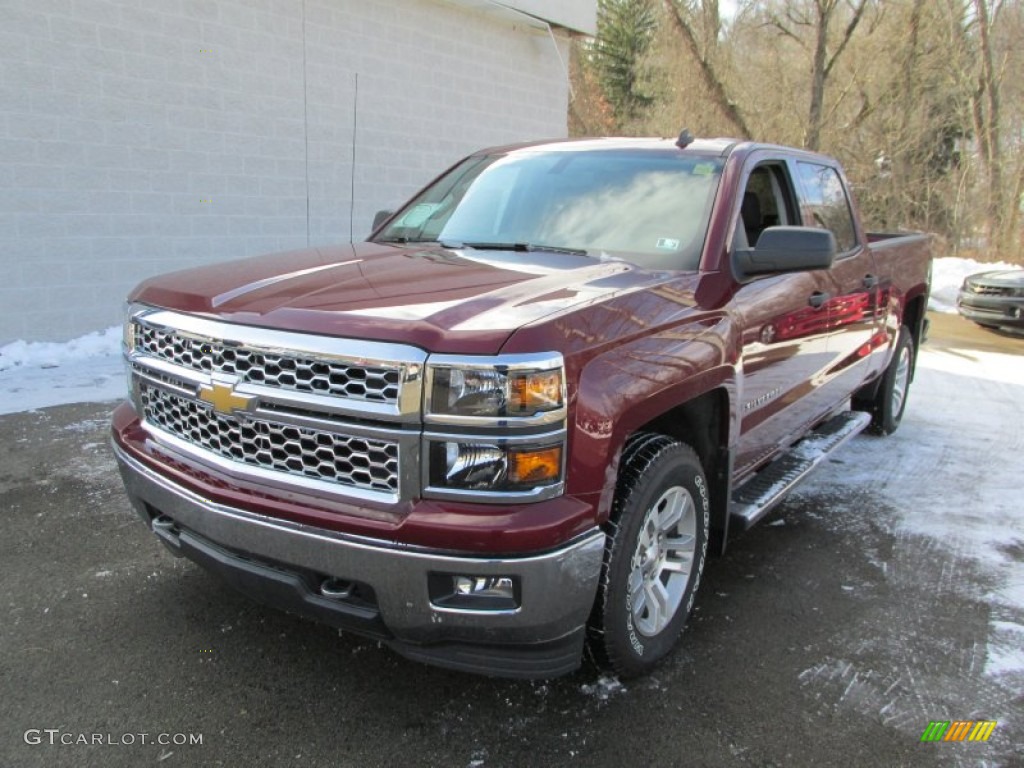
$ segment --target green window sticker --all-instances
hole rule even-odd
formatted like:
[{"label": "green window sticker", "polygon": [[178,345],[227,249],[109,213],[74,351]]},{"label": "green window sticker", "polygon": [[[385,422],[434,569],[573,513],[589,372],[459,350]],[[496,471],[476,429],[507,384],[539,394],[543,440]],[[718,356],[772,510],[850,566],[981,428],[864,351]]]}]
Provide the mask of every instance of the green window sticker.
[{"label": "green window sticker", "polygon": [[715,170],[715,163],[697,163],[693,168],[692,175],[701,176],[710,176],[714,174]]},{"label": "green window sticker", "polygon": [[407,228],[418,228],[422,226],[440,206],[439,204],[429,203],[422,203],[415,206],[397,221],[395,226]]}]

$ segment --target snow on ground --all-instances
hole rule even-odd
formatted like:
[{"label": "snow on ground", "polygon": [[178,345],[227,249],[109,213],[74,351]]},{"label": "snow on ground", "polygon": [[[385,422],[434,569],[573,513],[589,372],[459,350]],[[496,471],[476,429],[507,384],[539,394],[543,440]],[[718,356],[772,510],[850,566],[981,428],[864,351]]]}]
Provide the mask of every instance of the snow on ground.
[{"label": "snow on ground", "polygon": [[854,498],[865,490],[897,510],[896,532],[925,538],[956,560],[963,558],[975,564],[989,586],[986,601],[991,607],[984,673],[1014,687],[1024,680],[1024,520],[1020,501],[1024,441],[1021,418],[1024,395],[1024,356],[965,348],[938,349],[926,345],[921,352],[904,419],[898,431],[887,439],[860,435],[835,454],[840,463],[838,471],[819,470],[797,491],[799,495],[845,496]]},{"label": "snow on ground", "polygon": [[928,309],[955,314],[957,294],[965,278],[970,275],[987,271],[1021,269],[1018,265],[1006,263],[983,263],[970,259],[954,257],[935,259],[933,266],[933,274],[931,296]]}]

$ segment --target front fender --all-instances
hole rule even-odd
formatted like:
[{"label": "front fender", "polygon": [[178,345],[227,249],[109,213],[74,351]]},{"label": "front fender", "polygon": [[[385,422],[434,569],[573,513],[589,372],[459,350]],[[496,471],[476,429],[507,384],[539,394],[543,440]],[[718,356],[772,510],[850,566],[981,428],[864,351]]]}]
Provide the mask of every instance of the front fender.
[{"label": "front fender", "polygon": [[566,490],[576,494],[601,492],[597,523],[603,523],[609,514],[618,472],[619,456],[628,437],[644,425],[672,409],[718,388],[726,389],[730,406],[730,436],[736,419],[734,409],[738,380],[733,326],[728,318],[720,317],[701,320],[656,332],[615,347],[588,362],[580,373],[570,437],[572,457]]}]

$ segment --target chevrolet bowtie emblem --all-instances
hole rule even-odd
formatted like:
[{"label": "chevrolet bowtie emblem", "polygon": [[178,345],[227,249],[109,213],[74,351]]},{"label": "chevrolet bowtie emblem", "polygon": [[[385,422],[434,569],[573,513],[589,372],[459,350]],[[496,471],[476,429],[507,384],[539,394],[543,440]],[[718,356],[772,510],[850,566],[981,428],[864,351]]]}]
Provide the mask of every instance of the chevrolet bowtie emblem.
[{"label": "chevrolet bowtie emblem", "polygon": [[212,405],[215,411],[227,415],[231,414],[237,411],[245,411],[250,409],[252,403],[256,400],[255,396],[239,394],[234,391],[234,383],[214,381],[210,384],[201,384],[198,393],[199,399]]}]

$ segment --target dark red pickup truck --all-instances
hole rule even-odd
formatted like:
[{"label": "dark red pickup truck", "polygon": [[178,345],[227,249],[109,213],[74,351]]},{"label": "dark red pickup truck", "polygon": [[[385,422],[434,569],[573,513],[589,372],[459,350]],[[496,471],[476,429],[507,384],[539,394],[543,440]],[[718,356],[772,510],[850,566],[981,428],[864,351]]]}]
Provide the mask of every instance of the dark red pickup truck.
[{"label": "dark red pickup truck", "polygon": [[543,143],[482,151],[455,165],[395,214],[383,214],[368,242],[292,252],[179,272],[145,281],[131,294],[124,332],[131,396],[113,415],[113,444],[129,496],[144,521],[170,547],[266,603],[386,642],[404,656],[459,669],[509,676],[553,677],[578,667],[585,641],[619,674],[644,673],[674,645],[691,608],[708,552],[722,552],[729,536],[753,524],[830,451],[867,426],[886,434],[899,425],[923,332],[931,269],[927,237],[866,234],[862,229],[842,171],[833,159],[787,148],[722,140],[693,140],[685,133],[679,140],[613,139]]}]

